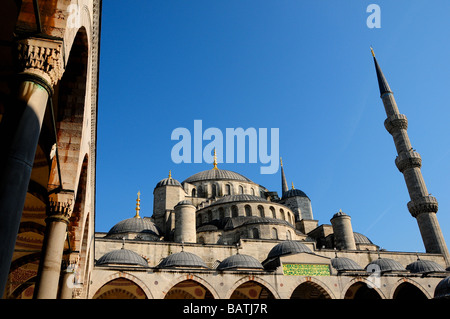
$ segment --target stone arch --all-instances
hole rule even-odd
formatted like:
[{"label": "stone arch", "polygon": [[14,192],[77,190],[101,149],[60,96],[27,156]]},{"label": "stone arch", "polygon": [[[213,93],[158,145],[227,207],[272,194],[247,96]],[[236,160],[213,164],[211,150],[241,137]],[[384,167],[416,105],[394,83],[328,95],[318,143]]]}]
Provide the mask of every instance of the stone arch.
[{"label": "stone arch", "polygon": [[[91,294],[90,299],[96,299],[96,294],[101,295],[102,293],[101,289],[110,283],[120,279],[129,280],[127,281],[131,282],[141,289],[145,296],[146,297],[142,299],[153,299],[153,296],[151,292],[148,288],[145,283],[135,276],[131,274],[123,272],[117,272],[105,278],[94,285],[90,287]],[[115,288],[110,287],[113,289]]]},{"label": "stone arch", "polygon": [[265,217],[265,213],[263,205],[258,205],[257,210],[258,208],[259,216],[264,218]]},{"label": "stone arch", "polygon": [[293,288],[290,294],[290,299],[335,299],[335,296],[329,287],[323,282],[319,280],[314,277],[300,277],[294,289]]},{"label": "stone arch", "polygon": [[9,288],[10,294],[6,295],[5,293],[5,297],[9,299],[15,299],[25,291],[29,288],[34,291],[40,257],[41,257],[40,251],[35,253],[29,254],[21,257],[13,261],[11,264],[8,281],[20,283]]},{"label": "stone arch", "polygon": [[412,280],[407,278],[403,278],[398,281],[396,286],[392,290],[392,299],[402,299],[417,300],[430,299],[432,298],[428,292],[420,285]]},{"label": "stone arch", "polygon": [[61,79],[55,89],[55,97],[54,101],[57,136],[58,155],[60,168],[58,168],[58,164],[55,156],[52,162],[51,172],[49,182],[50,187],[55,188],[60,185],[59,174],[60,169],[63,189],[75,189],[76,178],[79,176],[77,173],[81,147],[83,126],[87,96],[88,68],[89,59],[88,36],[85,28],[81,27],[75,36],[64,73]]},{"label": "stone arch", "polygon": [[[164,294],[160,297],[165,300],[167,296],[167,299],[175,299],[177,293],[179,297],[184,294],[184,297],[188,297],[187,299],[191,299],[190,296],[195,298],[196,294],[195,292],[196,288],[201,288],[205,290],[204,297],[211,299],[219,299],[219,296],[214,287],[210,285],[207,281],[196,275],[189,274],[187,275],[183,275],[173,279],[166,285],[166,289],[162,289],[160,293]],[[169,294],[172,289],[176,290],[170,294]],[[200,285],[197,287],[195,285],[195,284]],[[184,291],[185,293],[181,292]]]},{"label": "stone arch", "polygon": [[[250,291],[251,287],[246,287],[247,282],[250,286],[253,285],[257,285],[261,290],[255,292],[259,293],[259,297],[270,297],[265,299],[281,299],[277,292],[269,283],[262,279],[256,276],[247,276],[242,278],[238,280],[231,286],[226,295],[224,299],[248,299],[246,298],[257,299],[253,292],[251,295]],[[238,290],[240,287],[244,287],[247,291],[244,293]],[[262,290],[265,288],[266,292]],[[261,296],[261,293],[265,295]]]},{"label": "stone arch", "polygon": [[370,283],[365,279],[359,277],[350,281],[342,290],[342,299],[386,299],[386,297],[380,289],[376,287],[371,283]]},{"label": "stone arch", "polygon": [[236,205],[232,205],[231,207],[232,217],[238,217],[239,215],[239,211],[237,206]]}]

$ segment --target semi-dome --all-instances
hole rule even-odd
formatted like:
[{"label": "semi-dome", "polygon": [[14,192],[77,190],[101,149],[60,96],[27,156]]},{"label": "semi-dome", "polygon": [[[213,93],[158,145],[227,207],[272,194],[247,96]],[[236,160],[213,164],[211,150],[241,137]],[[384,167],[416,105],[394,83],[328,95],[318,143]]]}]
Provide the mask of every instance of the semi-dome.
[{"label": "semi-dome", "polygon": [[223,204],[234,202],[268,202],[267,200],[261,197],[255,195],[243,194],[240,194],[236,195],[229,195],[222,197],[216,201],[210,205]]},{"label": "semi-dome", "polygon": [[129,218],[121,221],[112,227],[108,233],[106,237],[116,237],[120,238],[120,234],[121,235],[128,233],[139,233],[153,235],[159,238],[160,232],[156,225],[148,218],[132,217],[134,218]]},{"label": "semi-dome", "polygon": [[181,205],[190,205],[194,206],[193,203],[189,200],[183,200],[179,202],[178,202],[176,206]]},{"label": "semi-dome", "polygon": [[331,259],[332,266],[337,270],[340,271],[353,271],[364,270],[361,266],[351,259],[344,257],[338,257]]},{"label": "semi-dome", "polygon": [[422,273],[441,272],[445,272],[445,269],[440,265],[433,261],[429,260],[424,260],[418,259],[418,260],[407,265],[406,268],[408,270],[412,273]]},{"label": "semi-dome", "polygon": [[172,254],[162,260],[158,267],[161,268],[186,267],[201,268],[208,268],[203,260],[198,256],[192,253],[182,251],[177,253]]},{"label": "semi-dome", "polygon": [[239,268],[252,269],[263,269],[262,265],[258,260],[251,256],[242,254],[237,254],[226,258],[218,265],[217,269],[220,270],[226,270]]},{"label": "semi-dome", "polygon": [[355,243],[360,244],[373,244],[373,243],[369,238],[362,234],[355,232],[354,231],[354,235]]},{"label": "semi-dome", "polygon": [[439,282],[435,289],[434,296],[434,298],[439,299],[443,298],[448,299],[450,299],[450,275]]},{"label": "semi-dome", "polygon": [[185,180],[183,182],[191,183],[200,181],[215,180],[234,180],[248,182],[252,182],[251,180],[242,175],[232,171],[214,168],[212,169],[203,171],[195,174],[189,177]]},{"label": "semi-dome", "polygon": [[304,197],[309,199],[309,198],[303,191],[294,188],[284,192],[282,195],[282,199],[284,199],[294,197]]},{"label": "semi-dome", "polygon": [[[379,269],[381,272],[400,271],[405,271],[406,269],[398,262],[392,259],[386,258],[377,258],[379,259],[373,261],[367,265],[365,269],[368,270],[375,271]],[[379,267],[371,267],[371,265],[374,265]]]},{"label": "semi-dome", "polygon": [[116,250],[109,252],[104,255],[98,260],[96,264],[99,265],[116,264],[133,265],[147,267],[148,265],[147,261],[141,256],[133,251],[127,249],[121,248],[123,249]]},{"label": "semi-dome", "polygon": [[310,249],[304,244],[298,241],[291,240],[287,240],[278,244],[272,248],[268,255],[268,259],[290,254],[301,253],[305,252],[306,253],[312,253]]}]

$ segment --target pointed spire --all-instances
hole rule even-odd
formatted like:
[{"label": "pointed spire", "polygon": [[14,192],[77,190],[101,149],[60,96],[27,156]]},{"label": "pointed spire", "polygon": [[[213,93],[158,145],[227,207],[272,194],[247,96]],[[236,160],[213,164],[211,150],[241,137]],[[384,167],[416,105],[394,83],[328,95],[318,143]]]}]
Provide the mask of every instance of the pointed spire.
[{"label": "pointed spire", "polygon": [[137,194],[138,196],[136,202],[136,213],[134,217],[136,218],[140,218],[139,214],[140,210],[140,192],[139,190]]},{"label": "pointed spire", "polygon": [[212,168],[217,170],[218,169],[217,166],[217,161],[216,150],[214,147],[214,160],[213,165],[215,166]]},{"label": "pointed spire", "polygon": [[377,61],[373,48],[371,46],[371,52],[374,60],[377,76],[379,87],[380,92],[380,96],[382,96],[386,93],[393,93],[390,88],[384,75]]},{"label": "pointed spire", "polygon": [[289,190],[285,175],[282,160],[281,156],[280,158],[281,169],[282,185],[282,195]]}]

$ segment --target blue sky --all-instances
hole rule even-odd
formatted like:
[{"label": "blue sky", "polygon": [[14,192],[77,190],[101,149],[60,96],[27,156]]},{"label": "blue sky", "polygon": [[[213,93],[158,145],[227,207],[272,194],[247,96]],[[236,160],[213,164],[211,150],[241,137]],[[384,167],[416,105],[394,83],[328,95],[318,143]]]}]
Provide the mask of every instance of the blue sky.
[{"label": "blue sky", "polygon": [[[329,224],[333,214],[341,209],[352,217],[353,230],[367,235],[373,242],[388,250],[422,252],[424,248],[416,221],[407,210],[408,194],[403,177],[394,164],[396,153],[393,141],[383,125],[386,116],[379,94],[370,46],[374,47],[377,58],[393,91],[400,110],[409,120],[408,132],[413,147],[423,156],[422,172],[429,192],[439,200],[438,220],[448,244],[450,236],[450,107],[450,63],[448,57],[450,50],[450,1],[399,1],[201,0],[135,0],[126,6],[121,0],[103,1],[98,118],[96,204],[96,231],[107,231],[119,221],[134,216],[136,193],[141,190],[141,216],[152,216],[154,186],[172,170],[172,176],[180,182],[197,172],[212,168],[212,164],[175,164],[171,158],[171,149],[178,142],[171,140],[172,131],[181,126],[193,131],[194,120],[202,120],[203,130],[214,126],[225,133],[226,128],[280,128],[279,149],[288,182],[311,197],[314,217],[321,224]],[[261,175],[259,163],[220,163],[219,168],[235,171],[281,195],[280,173]],[[366,7],[372,3],[378,4],[381,10],[381,28],[368,28]]]}]

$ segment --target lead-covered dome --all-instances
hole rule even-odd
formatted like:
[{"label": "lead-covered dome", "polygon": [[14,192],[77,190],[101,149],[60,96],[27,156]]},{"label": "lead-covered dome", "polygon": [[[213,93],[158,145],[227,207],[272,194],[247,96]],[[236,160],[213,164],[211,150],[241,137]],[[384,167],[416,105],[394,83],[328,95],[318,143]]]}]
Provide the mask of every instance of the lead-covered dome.
[{"label": "lead-covered dome", "polygon": [[258,196],[246,194],[239,194],[237,195],[227,195],[219,199],[211,204],[212,205],[229,203],[234,202],[268,202],[266,199]]},{"label": "lead-covered dome", "polygon": [[185,180],[183,182],[191,183],[200,181],[215,180],[234,180],[248,182],[252,182],[251,180],[242,175],[232,171],[213,168],[213,169],[200,172],[193,175],[189,177]]},{"label": "lead-covered dome", "polygon": [[263,268],[262,264],[256,259],[254,257],[247,255],[241,254],[237,254],[226,258],[218,265],[217,269],[219,270],[240,269],[244,268],[245,269],[258,269],[262,270]]},{"label": "lead-covered dome", "polygon": [[[378,259],[373,261],[366,266],[366,270],[368,270],[375,271],[379,269],[379,271],[383,272],[400,271],[406,271],[406,269],[398,262],[392,259],[386,258],[380,258]],[[375,266],[376,267],[371,267],[371,266]]]},{"label": "lead-covered dome", "polygon": [[147,235],[152,236],[157,240],[160,236],[160,232],[156,225],[148,218],[132,217],[134,218],[129,218],[119,222],[111,228],[106,237],[111,238],[123,238],[125,234],[130,233],[139,233],[143,235]]},{"label": "lead-covered dome", "polygon": [[418,260],[407,265],[406,268],[408,270],[412,273],[422,273],[441,272],[445,272],[445,269],[440,265],[433,261],[429,260],[424,260],[418,259]]},{"label": "lead-covered dome", "polygon": [[141,256],[133,251],[127,249],[121,248],[123,249],[116,250],[109,252],[104,255],[97,261],[96,265],[118,264],[140,266],[145,267],[149,266],[148,265],[147,261]]},{"label": "lead-covered dome", "polygon": [[435,289],[434,296],[434,298],[439,299],[450,299],[450,275],[439,282]]},{"label": "lead-covered dome", "polygon": [[198,268],[208,268],[204,261],[198,256],[192,253],[182,251],[177,253],[172,254],[162,260],[158,267],[161,268],[187,267]]},{"label": "lead-covered dome", "polygon": [[301,253],[305,252],[306,253],[312,253],[310,249],[304,244],[298,241],[288,240],[287,240],[278,244],[272,248],[268,255],[268,259],[290,254]]},{"label": "lead-covered dome", "polygon": [[168,178],[166,178],[158,182],[156,186],[154,187],[156,188],[164,186],[178,186],[182,187],[181,183],[177,181],[177,180],[170,177]]},{"label": "lead-covered dome", "polygon": [[282,194],[282,199],[284,199],[292,197],[304,197],[309,199],[309,197],[302,191],[298,189],[290,189]]},{"label": "lead-covered dome", "polygon": [[351,259],[344,257],[337,257],[330,260],[333,267],[334,268],[339,271],[356,271],[363,270],[363,268],[357,263]]}]

